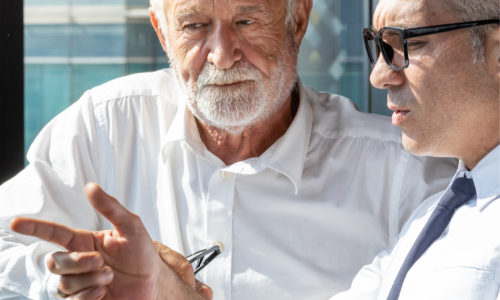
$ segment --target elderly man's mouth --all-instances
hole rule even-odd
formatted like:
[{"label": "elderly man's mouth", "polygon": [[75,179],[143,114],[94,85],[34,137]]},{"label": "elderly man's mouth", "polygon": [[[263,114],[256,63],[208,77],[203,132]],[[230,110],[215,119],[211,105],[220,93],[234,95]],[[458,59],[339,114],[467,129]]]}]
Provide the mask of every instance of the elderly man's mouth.
[{"label": "elderly man's mouth", "polygon": [[209,84],[208,86],[212,87],[221,88],[234,88],[239,87],[250,83],[253,81],[248,81],[248,80],[246,81],[242,81],[230,83],[225,83]]}]

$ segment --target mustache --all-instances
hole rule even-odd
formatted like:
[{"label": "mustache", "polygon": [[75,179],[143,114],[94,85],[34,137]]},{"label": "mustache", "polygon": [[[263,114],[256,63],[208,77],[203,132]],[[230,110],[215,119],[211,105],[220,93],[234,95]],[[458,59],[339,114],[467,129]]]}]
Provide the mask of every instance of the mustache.
[{"label": "mustache", "polygon": [[391,103],[398,106],[402,106],[404,107],[405,105],[413,103],[415,101],[415,97],[410,91],[397,88],[398,89],[389,89],[388,94],[388,103]]},{"label": "mustache", "polygon": [[249,81],[262,82],[262,74],[256,67],[245,61],[238,61],[229,69],[224,70],[217,68],[213,63],[206,62],[204,67],[200,73],[197,82],[198,88],[202,88],[211,85],[222,85],[231,84],[244,81]]}]

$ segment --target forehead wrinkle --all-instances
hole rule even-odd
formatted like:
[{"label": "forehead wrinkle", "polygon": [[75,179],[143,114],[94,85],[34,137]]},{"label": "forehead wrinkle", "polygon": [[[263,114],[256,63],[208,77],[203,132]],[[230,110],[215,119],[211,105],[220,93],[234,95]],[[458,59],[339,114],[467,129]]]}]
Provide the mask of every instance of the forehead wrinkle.
[{"label": "forehead wrinkle", "polygon": [[236,10],[237,12],[242,14],[249,13],[265,13],[265,10],[262,4],[257,4],[253,5],[242,5],[238,6]]},{"label": "forehead wrinkle", "polygon": [[377,16],[374,20],[374,27],[377,29],[375,25],[380,25],[380,27],[397,27],[408,28],[415,27],[410,20],[418,13],[420,14],[425,13],[426,4],[425,6],[423,1],[419,0],[415,1],[386,0],[378,6],[375,15]]},{"label": "forehead wrinkle", "polygon": [[204,8],[203,10],[198,3],[200,1],[194,0],[188,0],[190,1],[183,2],[176,6],[175,8],[174,15],[178,18],[183,18],[195,16],[203,12]]}]

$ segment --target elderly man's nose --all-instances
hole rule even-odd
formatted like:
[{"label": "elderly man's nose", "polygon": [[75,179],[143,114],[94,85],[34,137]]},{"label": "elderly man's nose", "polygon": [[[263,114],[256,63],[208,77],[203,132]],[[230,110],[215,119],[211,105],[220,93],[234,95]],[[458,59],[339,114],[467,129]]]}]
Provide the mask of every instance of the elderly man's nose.
[{"label": "elderly man's nose", "polygon": [[232,28],[218,28],[214,32],[210,38],[209,43],[210,51],[208,57],[208,61],[213,64],[220,69],[228,69],[232,67],[235,62],[240,60],[242,56],[239,42],[239,38],[236,31]]},{"label": "elderly man's nose", "polygon": [[389,68],[389,67],[383,59],[384,58],[380,57],[373,70],[370,77],[370,80],[373,86],[379,89],[386,89],[392,86],[399,86],[404,84],[404,75],[403,71],[395,71]]}]

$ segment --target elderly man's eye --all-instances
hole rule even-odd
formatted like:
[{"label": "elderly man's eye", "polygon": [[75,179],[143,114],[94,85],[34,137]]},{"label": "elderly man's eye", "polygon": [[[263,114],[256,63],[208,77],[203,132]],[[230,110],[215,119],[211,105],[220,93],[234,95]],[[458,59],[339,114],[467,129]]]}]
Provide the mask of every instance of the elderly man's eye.
[{"label": "elderly man's eye", "polygon": [[192,23],[194,24],[190,24],[186,26],[189,29],[198,29],[204,26],[204,24],[202,23]]},{"label": "elderly man's eye", "polygon": [[243,20],[238,22],[237,23],[237,24],[242,25],[250,25],[256,22],[248,20]]}]

